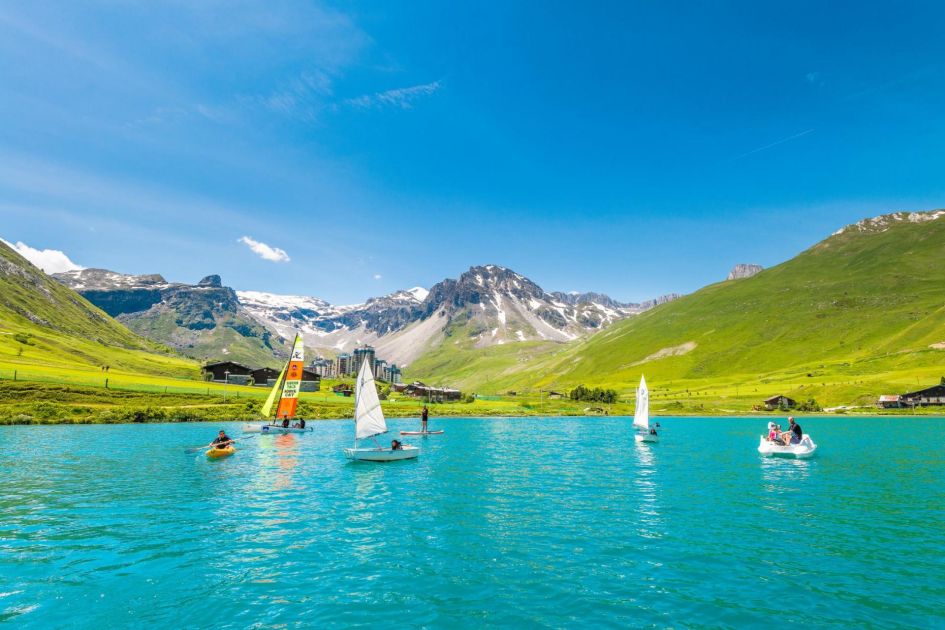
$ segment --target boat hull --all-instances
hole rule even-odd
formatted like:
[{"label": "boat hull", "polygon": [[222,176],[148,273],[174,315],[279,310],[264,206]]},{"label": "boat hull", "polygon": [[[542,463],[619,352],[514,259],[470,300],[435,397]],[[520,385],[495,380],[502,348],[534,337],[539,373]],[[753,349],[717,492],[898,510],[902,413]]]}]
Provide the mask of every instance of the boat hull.
[{"label": "boat hull", "polygon": [[400,449],[396,450],[375,448],[371,449],[365,448],[352,448],[344,450],[345,456],[349,459],[355,461],[362,461],[383,462],[396,461],[417,458],[419,454],[420,449],[414,446],[405,445]]},{"label": "boat hull", "polygon": [[303,433],[312,432],[314,428],[308,427],[304,428],[292,427],[283,427],[278,425],[260,424],[256,424],[252,425],[247,425],[243,427],[243,433],[270,434]]},{"label": "boat hull", "polygon": [[222,449],[216,448],[212,448],[206,451],[206,455],[208,458],[215,459],[226,457],[231,455],[235,453],[236,449],[232,445],[226,447]]},{"label": "boat hull", "polygon": [[436,431],[425,431],[427,432],[419,431],[401,431],[399,435],[408,436],[414,436],[437,435],[445,433],[443,430],[438,430]]},{"label": "boat hull", "polygon": [[761,436],[758,450],[761,455],[768,457],[781,457],[788,458],[805,459],[813,456],[816,451],[817,446],[806,433],[804,434],[800,443],[787,445],[777,445],[767,440],[765,436]]},{"label": "boat hull", "polygon": [[636,442],[641,443],[659,443],[659,436],[647,433],[638,433],[635,437]]}]

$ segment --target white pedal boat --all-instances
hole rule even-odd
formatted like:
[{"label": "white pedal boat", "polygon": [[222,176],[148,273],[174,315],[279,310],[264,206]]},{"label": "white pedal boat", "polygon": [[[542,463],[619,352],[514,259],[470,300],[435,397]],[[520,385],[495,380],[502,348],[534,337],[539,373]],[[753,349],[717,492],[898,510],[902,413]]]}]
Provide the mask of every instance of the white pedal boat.
[{"label": "white pedal boat", "polygon": [[767,457],[807,458],[811,457],[815,452],[818,446],[811,439],[809,435],[805,433],[799,443],[786,445],[779,445],[768,440],[765,436],[761,436],[758,452]]},{"label": "white pedal boat", "polygon": [[301,428],[297,427],[284,427],[279,424],[252,424],[243,426],[243,433],[270,434],[305,433],[314,431],[312,427]]},{"label": "white pedal boat", "polygon": [[350,448],[344,449],[344,453],[347,458],[351,460],[362,461],[383,462],[396,461],[417,458],[420,451],[418,447],[407,445],[403,445],[400,449],[394,450],[387,448]]}]

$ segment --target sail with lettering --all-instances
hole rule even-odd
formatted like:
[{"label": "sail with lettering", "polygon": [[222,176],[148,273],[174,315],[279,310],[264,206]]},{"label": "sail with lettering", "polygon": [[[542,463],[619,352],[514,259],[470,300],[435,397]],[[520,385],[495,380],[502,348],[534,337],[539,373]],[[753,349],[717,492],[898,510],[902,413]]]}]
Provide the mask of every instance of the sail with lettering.
[{"label": "sail with lettering", "polygon": [[[264,424],[249,425],[243,428],[246,433],[297,433],[313,430],[305,427],[305,420],[290,425],[290,421],[295,418],[296,414],[304,367],[304,341],[301,335],[297,334],[294,341],[292,351],[278,378],[261,409],[261,414],[268,422]],[[277,404],[275,416],[273,418],[273,406]]]},{"label": "sail with lettering", "polygon": [[280,398],[276,414],[276,419],[290,419],[295,417],[304,366],[304,343],[301,335],[297,333],[293,346],[292,352],[288,361],[282,381],[282,386]]}]

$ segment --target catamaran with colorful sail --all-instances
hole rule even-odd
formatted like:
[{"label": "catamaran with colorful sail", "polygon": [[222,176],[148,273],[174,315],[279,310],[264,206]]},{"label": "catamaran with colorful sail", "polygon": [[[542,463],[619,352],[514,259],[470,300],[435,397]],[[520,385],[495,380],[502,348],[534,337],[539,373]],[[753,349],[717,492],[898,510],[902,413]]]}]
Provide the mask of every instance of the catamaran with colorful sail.
[{"label": "catamaran with colorful sail", "polygon": [[[362,461],[376,461],[383,462],[417,458],[420,449],[412,445],[402,444],[395,439],[390,448],[383,447],[377,442],[376,437],[388,431],[378,395],[370,363],[369,361],[363,361],[358,376],[355,393],[356,397],[354,418],[356,430],[354,448],[343,449],[347,459]],[[376,446],[372,448],[359,448],[359,440],[372,439]]]},{"label": "catamaran with colorful sail", "polygon": [[638,430],[635,438],[637,442],[658,442],[659,440],[656,428],[658,425],[651,427],[649,421],[649,402],[648,389],[643,375],[641,375],[641,381],[636,393],[636,402],[633,425]]},{"label": "catamaran with colorful sail", "polygon": [[[304,367],[304,343],[301,335],[297,333],[293,346],[292,352],[277,381],[266,400],[261,412],[268,422],[263,424],[254,424],[244,427],[244,433],[270,433],[277,434],[309,432],[314,429],[305,427],[305,420],[292,423],[295,417],[301,385],[302,374]],[[278,398],[278,404],[274,419],[272,415],[272,408]]]}]

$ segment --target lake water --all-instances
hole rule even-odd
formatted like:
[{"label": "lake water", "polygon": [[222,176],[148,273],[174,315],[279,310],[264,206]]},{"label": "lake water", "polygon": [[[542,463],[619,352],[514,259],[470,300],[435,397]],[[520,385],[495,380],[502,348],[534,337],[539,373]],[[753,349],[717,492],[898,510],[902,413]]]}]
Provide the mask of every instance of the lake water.
[{"label": "lake water", "polygon": [[[387,464],[347,463],[341,451],[353,441],[353,422],[316,422],[314,435],[249,438],[232,457],[214,461],[182,450],[210,440],[221,426],[237,437],[239,424],[0,427],[0,619],[18,627],[214,626],[225,628],[336,627],[358,625],[449,627],[751,627],[788,625],[945,627],[945,467],[942,418],[801,419],[819,447],[817,458],[805,461],[762,459],[755,450],[767,419],[665,418],[661,444],[636,446],[625,418],[432,419],[446,435],[408,439],[424,449],[419,460]],[[392,420],[392,429],[416,429],[417,421]]]}]

